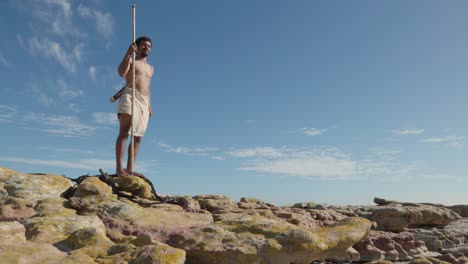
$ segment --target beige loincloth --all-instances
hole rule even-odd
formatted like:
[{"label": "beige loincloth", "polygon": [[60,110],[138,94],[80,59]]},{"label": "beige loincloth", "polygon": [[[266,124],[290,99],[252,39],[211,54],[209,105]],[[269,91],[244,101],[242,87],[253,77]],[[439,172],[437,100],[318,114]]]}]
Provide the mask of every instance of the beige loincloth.
[{"label": "beige loincloth", "polygon": [[[134,136],[138,137],[143,136],[147,128],[148,123],[149,119],[149,97],[144,95],[137,90],[135,90],[135,95],[133,123]],[[133,89],[130,87],[126,88],[120,99],[117,109],[117,113],[122,113],[132,115],[132,97]],[[131,135],[131,128],[129,132]]]}]

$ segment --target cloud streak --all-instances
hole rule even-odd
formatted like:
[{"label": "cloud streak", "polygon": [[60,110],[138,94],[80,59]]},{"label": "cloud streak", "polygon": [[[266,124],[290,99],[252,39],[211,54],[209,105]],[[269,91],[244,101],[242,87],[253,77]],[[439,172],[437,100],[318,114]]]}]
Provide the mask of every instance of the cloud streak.
[{"label": "cloud streak", "polygon": [[64,98],[74,98],[80,96],[84,94],[83,90],[75,89],[62,79],[58,79],[57,81],[57,85],[59,93],[59,97],[60,96]]},{"label": "cloud streak", "polygon": [[89,74],[90,78],[94,81],[96,81],[96,67],[94,66],[90,66],[89,69]]},{"label": "cloud streak", "polygon": [[0,161],[19,163],[34,165],[39,165],[59,167],[63,168],[76,169],[82,169],[95,170],[100,167],[111,168],[115,166],[115,160],[89,159],[82,159],[75,161],[52,160],[38,159],[31,159],[12,157],[0,157]]},{"label": "cloud streak", "polygon": [[436,137],[428,138],[421,140],[421,142],[431,144],[444,144],[450,147],[457,148],[463,148],[464,146],[465,137],[463,136],[446,136],[444,137]]},{"label": "cloud streak", "polygon": [[310,128],[304,128],[300,130],[304,135],[312,136],[316,136],[324,133],[328,131],[328,129],[324,129]]},{"label": "cloud streak", "polygon": [[158,145],[166,152],[180,154],[184,155],[193,156],[207,157],[218,160],[224,160],[224,157],[214,154],[219,150],[216,148],[194,148],[179,146],[178,147],[172,146],[163,142],[158,142]]},{"label": "cloud streak", "polygon": [[237,158],[248,158],[257,157],[255,158],[264,157],[278,157],[282,156],[281,150],[271,147],[255,147],[257,148],[240,149],[227,152],[225,153],[229,156]]},{"label": "cloud streak", "polygon": [[4,105],[0,104],[0,123],[2,122],[6,122],[10,123],[15,121],[18,117],[17,113],[16,108],[6,105]]},{"label": "cloud streak", "polygon": [[32,112],[22,113],[18,112],[16,108],[6,105],[0,105],[0,122],[7,122],[22,126],[26,129],[41,132],[52,135],[66,137],[85,137],[94,135],[98,129],[103,129],[104,127],[89,125],[82,122],[77,116],[55,115],[48,115],[41,113]]},{"label": "cloud streak", "polygon": [[14,1],[18,10],[26,14],[32,14],[36,20],[33,26],[36,31],[45,31],[48,33],[52,33],[59,36],[65,36],[70,35],[76,37],[85,37],[86,33],[81,32],[74,26],[73,19],[73,8],[71,0],[37,0],[33,1]]},{"label": "cloud streak", "polygon": [[354,159],[349,155],[335,148],[324,147],[318,148],[307,148],[297,149],[285,147],[257,147],[241,149],[233,149],[226,151],[216,148],[195,148],[173,147],[164,143],[159,143],[166,151],[183,155],[202,156],[213,157],[213,156],[240,160],[239,170],[260,173],[273,174],[296,177],[303,177],[311,179],[344,180],[371,179],[375,179],[383,181],[389,181],[405,179],[411,176],[417,175],[417,166],[413,164],[404,164],[399,161],[399,157],[401,151],[370,150],[366,157],[361,159]]},{"label": "cloud streak", "polygon": [[44,114],[38,113],[27,113],[22,119],[27,123],[32,125],[29,129],[35,130],[49,134],[58,136],[69,137],[79,137],[90,136],[95,134],[98,127],[89,125],[83,123],[75,116],[53,115],[48,116]]},{"label": "cloud streak", "polygon": [[117,125],[118,123],[117,114],[115,113],[100,112],[96,112],[92,114],[92,118],[93,117],[95,123],[103,125]]},{"label": "cloud streak", "polygon": [[293,159],[291,158],[262,161],[251,161],[240,168],[240,170],[247,171],[262,172],[278,174],[283,174],[293,176],[300,176],[317,178],[330,178],[349,177],[355,175],[357,166],[356,162],[349,159],[341,159],[334,157],[327,157],[314,156],[310,157],[298,158]]},{"label": "cloud streak", "polygon": [[78,13],[81,17],[93,20],[95,22],[96,26],[97,32],[101,33],[105,38],[110,38],[112,35],[115,22],[113,16],[109,13],[104,12],[84,6],[85,5],[80,5],[78,8]]},{"label": "cloud streak", "polygon": [[81,56],[80,49],[82,49],[83,45],[82,43],[78,44],[71,53],[73,55],[69,55],[70,53],[65,51],[65,50],[60,43],[51,40],[47,38],[40,38],[34,37],[29,40],[28,44],[31,54],[35,56],[44,56],[55,60],[65,69],[69,72],[72,73],[76,72],[77,64],[78,61],[81,60]]},{"label": "cloud streak", "polygon": [[0,63],[4,65],[5,66],[10,66],[10,63],[8,61],[0,51]]},{"label": "cloud streak", "polygon": [[243,149],[227,152],[228,155],[232,157],[246,159],[239,169],[243,171],[251,171],[261,173],[279,174],[291,176],[301,176],[311,178],[326,178],[330,179],[343,178],[350,178],[355,176],[357,168],[357,162],[351,159],[346,155],[334,148],[323,148],[304,150],[286,148],[286,147],[279,148],[269,147]]},{"label": "cloud streak", "polygon": [[393,134],[400,135],[417,135],[422,134],[426,131],[424,129],[412,128],[406,128],[402,129],[393,129],[392,132]]}]

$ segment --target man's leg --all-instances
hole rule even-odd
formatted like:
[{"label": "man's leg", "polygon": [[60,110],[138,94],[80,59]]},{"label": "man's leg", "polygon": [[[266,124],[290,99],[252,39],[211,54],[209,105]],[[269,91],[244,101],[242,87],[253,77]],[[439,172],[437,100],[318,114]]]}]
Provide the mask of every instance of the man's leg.
[{"label": "man's leg", "polygon": [[[137,158],[138,152],[139,154],[140,145],[142,138],[143,137],[135,137],[137,136],[131,138],[134,140],[134,148],[135,150],[133,158],[134,158],[133,163],[134,168],[135,166],[135,162]],[[133,151],[131,148],[131,144],[129,144],[128,149],[128,155],[127,166],[127,170],[130,174],[131,173],[135,171],[133,167],[133,171],[130,171],[130,163]]]},{"label": "man's leg", "polygon": [[123,168],[122,164],[123,162],[123,158],[125,153],[126,143],[129,134],[129,130],[131,126],[131,115],[119,113],[119,121],[120,125],[119,134],[116,141],[115,152],[116,150],[116,174],[119,175],[125,175],[127,174]]}]

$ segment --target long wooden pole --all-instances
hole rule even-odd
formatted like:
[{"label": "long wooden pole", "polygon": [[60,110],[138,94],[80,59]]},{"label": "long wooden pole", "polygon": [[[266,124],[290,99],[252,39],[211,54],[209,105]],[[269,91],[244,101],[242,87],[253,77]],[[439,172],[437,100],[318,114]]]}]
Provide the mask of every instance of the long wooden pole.
[{"label": "long wooden pole", "polygon": [[[133,65],[132,69],[133,73],[132,94],[132,116],[131,121],[132,119],[131,126],[131,158],[130,167],[129,169],[131,174],[133,174],[134,168],[134,159],[135,155],[134,142],[135,137],[134,136],[134,103],[135,99],[136,79],[135,81],[136,73],[135,67],[136,59],[136,52],[133,52],[133,61],[132,65]],[[136,36],[136,8],[134,3],[132,6],[132,25],[133,23],[132,43],[135,43]]]}]

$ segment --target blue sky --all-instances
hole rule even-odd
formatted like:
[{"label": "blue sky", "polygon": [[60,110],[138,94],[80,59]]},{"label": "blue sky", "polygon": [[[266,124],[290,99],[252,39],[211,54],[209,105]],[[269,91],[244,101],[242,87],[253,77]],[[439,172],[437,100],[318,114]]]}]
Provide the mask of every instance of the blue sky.
[{"label": "blue sky", "polygon": [[1,78],[0,125],[2,129],[0,165],[24,172],[49,172],[74,177],[89,173],[94,176],[99,168],[114,172],[114,145],[117,134],[116,105],[109,103],[108,98],[124,84],[116,69],[132,38],[131,4],[136,3],[137,35],[149,35],[153,40],[153,50],[148,60],[157,70],[151,86],[153,113],[135,168],[150,177],[161,193],[184,195],[207,194],[225,194],[236,200],[245,195],[280,205],[306,201],[333,204],[370,204],[375,196],[396,200],[453,204],[468,203],[466,192],[468,171],[466,139],[468,132],[468,22],[466,1],[291,1],[267,0],[215,1],[169,1],[39,0],[1,2],[0,74]]}]

